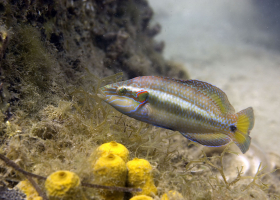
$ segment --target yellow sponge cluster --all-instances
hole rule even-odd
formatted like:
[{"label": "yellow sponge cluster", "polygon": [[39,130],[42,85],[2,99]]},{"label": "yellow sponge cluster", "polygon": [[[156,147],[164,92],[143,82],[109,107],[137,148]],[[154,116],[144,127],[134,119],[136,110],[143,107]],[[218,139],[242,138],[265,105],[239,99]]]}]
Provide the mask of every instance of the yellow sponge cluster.
[{"label": "yellow sponge cluster", "polygon": [[138,195],[133,197],[129,200],[152,200],[154,199],[150,197],[145,195]]},{"label": "yellow sponge cluster", "polygon": [[[125,146],[119,143],[114,141],[100,145],[93,154],[93,162],[92,160],[93,173],[95,177],[95,183],[97,184],[109,186],[119,186],[124,187],[125,185],[127,174],[126,162],[128,161],[129,152]],[[102,198],[106,200],[123,200],[124,196],[124,192],[115,191],[101,190],[99,193]]]},{"label": "yellow sponge cluster", "polygon": [[182,200],[184,199],[182,195],[178,192],[174,190],[171,190],[166,193],[162,195],[161,200]]},{"label": "yellow sponge cluster", "polygon": [[[127,174],[127,171],[125,163],[122,158],[118,156],[111,153],[100,157],[94,164],[93,162],[93,173],[95,177],[95,183],[97,184],[109,186],[120,186],[124,187],[125,185],[126,178]],[[101,189],[100,194],[103,198],[103,199],[110,200],[123,200],[124,195],[123,192],[115,191],[102,190]]]},{"label": "yellow sponge cluster", "polygon": [[39,196],[39,195],[35,189],[32,185],[28,180],[23,180],[25,181],[20,181],[16,186],[16,188],[23,192],[26,196],[26,200],[42,200],[43,198]]},{"label": "yellow sponge cluster", "polygon": [[134,195],[144,195],[153,196],[157,194],[157,189],[154,184],[152,173],[152,167],[148,161],[144,159],[142,159],[134,158],[133,160],[128,162],[127,164],[128,172],[128,182],[129,186],[136,188],[141,188],[143,192],[135,192]]},{"label": "yellow sponge cluster", "polygon": [[78,176],[74,173],[69,171],[57,171],[48,176],[46,181],[45,184],[45,188],[48,196],[50,200],[71,200],[82,199],[82,200],[86,199],[82,192],[80,184],[80,180]]},{"label": "yellow sponge cluster", "polygon": [[102,144],[102,145],[98,147],[96,151],[94,153],[95,158],[99,159],[98,158],[107,154],[111,153],[118,156],[122,158],[125,163],[126,163],[128,159],[129,153],[128,149],[123,145],[114,141],[111,142]]},{"label": "yellow sponge cluster", "polygon": [[[140,195],[135,197],[135,199],[139,199],[147,200],[152,198],[147,196],[155,196],[157,193],[157,189],[154,184],[152,173],[152,167],[147,160],[141,159],[136,158],[131,161],[127,162],[129,154],[129,152],[125,146],[114,141],[112,142],[106,143],[98,147],[96,151],[92,154],[93,158],[92,167],[93,165],[93,172],[95,176],[95,183],[103,185],[112,186],[125,186],[126,180],[130,187],[139,188],[143,191],[133,193],[133,195]],[[123,200],[123,193],[119,192],[113,192],[104,190],[100,193],[104,200]],[[128,170],[128,176],[126,175]]]},{"label": "yellow sponge cluster", "polygon": [[[92,155],[97,156],[93,160],[92,165],[95,182],[93,183],[108,186],[119,186],[124,187],[127,182],[130,187],[143,189],[142,191],[133,193],[134,197],[129,200],[153,200],[153,198],[157,193],[157,189],[154,183],[152,173],[152,166],[147,160],[135,158],[127,163],[129,152],[124,145],[114,142],[110,142],[100,146]],[[49,200],[72,200],[76,199],[87,200],[82,191],[79,177],[75,173],[68,171],[57,171],[50,175],[45,182],[45,187]],[[27,200],[42,200],[30,183],[27,181],[21,181],[17,187],[23,191],[27,196]],[[99,193],[100,197],[104,200],[124,200],[124,193],[119,191],[101,190],[100,188]],[[170,191],[162,196],[161,200],[170,200],[177,199],[175,200],[183,199],[182,195],[176,191]]]}]

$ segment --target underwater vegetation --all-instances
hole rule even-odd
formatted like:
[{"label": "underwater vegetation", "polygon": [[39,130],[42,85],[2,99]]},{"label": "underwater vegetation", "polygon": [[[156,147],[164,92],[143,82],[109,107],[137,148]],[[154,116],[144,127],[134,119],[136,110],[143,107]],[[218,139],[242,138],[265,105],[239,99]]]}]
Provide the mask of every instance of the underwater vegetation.
[{"label": "underwater vegetation", "polygon": [[[8,136],[5,141],[6,145],[1,145],[1,154],[5,154],[8,158],[15,161],[21,168],[38,175],[46,177],[60,170],[66,170],[75,173],[82,182],[95,184],[106,185],[106,178],[109,174],[110,165],[105,165],[107,158],[115,163],[120,163],[122,167],[118,169],[114,167],[115,172],[120,170],[120,177],[125,177],[125,169],[124,160],[128,159],[127,169],[132,169],[142,170],[136,167],[142,162],[150,166],[143,169],[150,171],[146,173],[147,178],[136,175],[141,179],[147,179],[146,183],[152,184],[154,188],[151,198],[156,199],[171,190],[177,191],[186,199],[220,199],[237,198],[250,199],[252,195],[257,199],[268,199],[269,195],[276,198],[277,192],[269,189],[272,187],[262,182],[263,178],[271,176],[271,173],[265,173],[260,165],[258,172],[252,177],[242,175],[242,168],[238,169],[236,177],[232,179],[228,179],[224,171],[223,160],[228,154],[233,154],[227,148],[220,154],[208,157],[204,152],[199,159],[190,159],[188,154],[195,146],[191,142],[187,147],[181,140],[176,138],[179,134],[136,121],[116,111],[101,102],[95,91],[100,87],[101,82],[118,81],[119,74],[100,80],[87,92],[81,88],[72,90],[73,98],[72,102],[62,101],[56,106],[49,105],[40,112],[41,120],[29,126],[25,125],[26,134],[19,132],[11,132],[18,130],[19,126],[14,121],[10,121]],[[12,186],[20,180],[24,180],[21,173],[14,171],[1,162],[2,170],[1,182],[7,186]],[[83,195],[89,199],[102,199],[104,189],[95,189],[82,187]],[[137,181],[129,183],[130,172],[128,172],[128,186],[141,187],[145,190],[145,186],[137,185]],[[125,186],[122,178],[110,182],[116,186],[120,183]],[[38,179],[37,183],[42,189],[46,183]],[[94,172],[96,162],[101,163],[96,166],[106,166]],[[106,146],[113,150],[104,153]],[[123,199],[129,199],[131,195],[124,195]],[[171,194],[168,199],[176,199]],[[183,147],[186,152],[179,152]],[[111,146],[117,146],[115,151]],[[132,162],[140,163],[134,166]],[[124,147],[130,152],[128,156],[127,152]],[[106,172],[103,176],[101,172]],[[99,154],[100,158],[96,159]],[[114,161],[117,156],[118,160]]]},{"label": "underwater vegetation", "polygon": [[[153,38],[160,29],[159,25],[150,26],[152,11],[146,0],[123,1],[119,0],[111,1],[12,1],[0,1],[0,56],[0,95],[1,99],[0,108],[0,154],[8,159],[0,162],[0,197],[6,199],[24,198],[17,188],[36,199],[58,198],[51,196],[63,195],[69,200],[68,193],[74,192],[86,199],[103,199],[109,197],[110,193],[117,192],[124,200],[133,199],[176,199],[180,198],[187,199],[271,199],[279,197],[278,186],[272,177],[280,177],[278,170],[272,174],[264,171],[261,166],[256,174],[249,176],[242,176],[242,169],[238,168],[234,179],[228,175],[223,162],[229,155],[234,156],[228,149],[210,155],[205,153],[194,144],[181,137],[179,133],[157,128],[130,118],[105,105],[97,95],[98,88],[107,84],[116,82],[136,76],[152,74],[187,79],[188,75],[180,65],[165,61],[162,57],[162,43],[155,42]],[[135,169],[135,165],[126,165],[133,161],[143,161],[149,170],[145,176],[135,176],[125,172],[128,168]],[[144,195],[136,195],[136,191],[126,187],[147,187],[137,181],[127,182],[134,177],[147,181],[152,188]],[[105,180],[112,166],[118,166],[119,178],[115,178],[109,187]],[[69,190],[57,191],[53,189],[56,185],[55,180],[60,183],[64,180],[68,185]],[[109,143],[110,154],[102,156],[103,149],[100,145]],[[112,160],[117,165],[106,165],[108,160]],[[117,148],[115,153],[111,146],[123,147],[127,150]],[[104,168],[105,174],[101,173]]]},{"label": "underwater vegetation", "polygon": [[184,78],[188,77],[187,73],[182,70],[182,66],[172,62],[168,62],[164,60],[156,42],[153,37],[160,31],[159,25],[153,26],[149,25],[153,13],[146,0],[136,1],[51,1],[44,1],[36,0],[31,2],[21,1],[0,1],[0,46],[1,68],[0,73],[2,109],[8,119],[18,107],[26,113],[35,115],[45,104],[57,104],[61,97],[69,98],[67,88],[72,85],[76,86],[82,84],[81,77],[87,74],[86,69],[99,76],[103,77],[123,71],[125,77],[129,78],[150,73],[157,74],[164,74]]}]

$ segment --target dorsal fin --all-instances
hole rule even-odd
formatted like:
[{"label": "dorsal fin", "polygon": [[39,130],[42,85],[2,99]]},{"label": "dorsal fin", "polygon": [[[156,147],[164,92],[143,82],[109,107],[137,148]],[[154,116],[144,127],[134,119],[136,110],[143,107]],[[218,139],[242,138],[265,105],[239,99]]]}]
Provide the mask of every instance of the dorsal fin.
[{"label": "dorsal fin", "polygon": [[180,80],[171,78],[167,78],[167,79],[175,81],[179,83],[181,83],[189,87],[194,88],[198,91],[202,93],[206,96],[210,98],[219,108],[222,114],[234,114],[235,112],[234,108],[233,107],[228,100],[228,99],[225,93],[220,89],[213,85],[212,85],[209,83],[197,80]]}]

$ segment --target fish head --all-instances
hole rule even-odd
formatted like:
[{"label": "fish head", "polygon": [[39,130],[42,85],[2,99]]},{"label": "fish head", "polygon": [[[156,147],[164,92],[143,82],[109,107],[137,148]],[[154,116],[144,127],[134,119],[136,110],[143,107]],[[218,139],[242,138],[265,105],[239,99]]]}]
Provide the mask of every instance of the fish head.
[{"label": "fish head", "polygon": [[134,117],[138,115],[141,109],[140,109],[143,105],[147,103],[148,96],[148,92],[144,90],[136,85],[132,84],[128,84],[128,81],[123,81],[125,82],[121,82],[107,85],[99,89],[98,96],[100,98],[107,103],[112,106],[119,111],[129,116]]}]

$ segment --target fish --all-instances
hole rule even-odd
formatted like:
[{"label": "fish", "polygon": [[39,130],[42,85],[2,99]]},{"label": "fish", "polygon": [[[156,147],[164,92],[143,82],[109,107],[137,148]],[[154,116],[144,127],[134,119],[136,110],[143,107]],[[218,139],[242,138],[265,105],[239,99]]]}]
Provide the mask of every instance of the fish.
[{"label": "fish", "polygon": [[155,76],[140,76],[132,79],[115,83],[109,84],[99,88],[97,96],[120,112],[135,119],[163,128],[169,129],[174,131],[178,131],[185,137],[190,140],[206,146],[217,147],[228,144],[231,140],[237,145],[243,154],[248,151],[251,141],[250,133],[254,125],[254,115],[253,108],[249,107],[241,111],[236,113],[229,101],[226,94],[219,88],[209,83],[198,80],[181,80],[172,78]]}]

